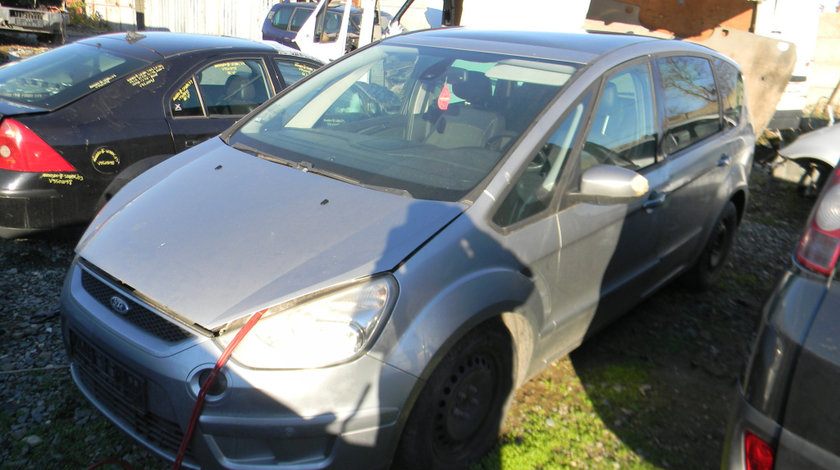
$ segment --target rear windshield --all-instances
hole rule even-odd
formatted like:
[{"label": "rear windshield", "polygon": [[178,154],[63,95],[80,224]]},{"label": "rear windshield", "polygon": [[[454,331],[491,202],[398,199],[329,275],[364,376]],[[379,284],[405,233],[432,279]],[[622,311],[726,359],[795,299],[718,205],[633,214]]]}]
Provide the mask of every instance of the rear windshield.
[{"label": "rear windshield", "polygon": [[518,56],[475,52],[446,48],[397,46],[380,44],[324,69],[300,84],[262,112],[251,117],[228,141],[235,146],[265,158],[315,171],[320,170],[364,186],[394,191],[421,199],[458,200],[464,197],[491,173],[509,148],[527,128],[577,70],[573,65]]},{"label": "rear windshield", "polygon": [[49,109],[61,107],[94,90],[100,88],[125,75],[146,66],[150,62],[88,45],[76,43],[46,52],[7,66],[0,69],[0,97],[11,101]]}]

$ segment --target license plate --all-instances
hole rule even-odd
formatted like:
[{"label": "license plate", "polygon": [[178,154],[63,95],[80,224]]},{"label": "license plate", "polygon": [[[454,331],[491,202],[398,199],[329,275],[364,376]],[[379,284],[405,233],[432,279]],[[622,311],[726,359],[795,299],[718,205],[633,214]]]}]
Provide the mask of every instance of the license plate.
[{"label": "license plate", "polygon": [[147,410],[146,391],[146,381],[90,343],[74,331],[70,329],[70,347],[72,358],[84,376],[89,379],[88,385],[93,393],[99,398],[110,402],[119,401],[142,413]]},{"label": "license plate", "polygon": [[34,28],[40,28],[45,26],[47,24],[41,20],[36,20],[25,18],[11,18],[10,23],[16,26]]}]

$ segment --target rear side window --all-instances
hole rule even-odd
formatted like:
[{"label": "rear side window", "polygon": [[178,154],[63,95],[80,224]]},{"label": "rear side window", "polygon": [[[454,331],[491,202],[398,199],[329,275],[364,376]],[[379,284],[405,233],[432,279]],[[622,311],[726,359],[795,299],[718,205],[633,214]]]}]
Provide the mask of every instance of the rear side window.
[{"label": "rear side window", "polygon": [[174,116],[203,116],[204,112],[199,99],[197,90],[193,79],[189,79],[173,96],[171,100],[171,109]]},{"label": "rear side window", "polygon": [[724,124],[727,128],[736,127],[741,120],[743,115],[744,101],[744,85],[742,76],[736,67],[720,59],[714,59],[714,66],[718,81],[718,89],[722,99],[723,109]]},{"label": "rear side window", "polygon": [[183,84],[170,99],[172,116],[181,117],[211,115],[245,115],[268,99],[271,93],[265,71],[260,59],[243,59],[216,63],[204,68]]},{"label": "rear side window", "polygon": [[658,59],[655,62],[660,74],[664,92],[664,106],[667,128],[663,144],[663,153],[671,154],[689,146],[721,130],[718,101],[714,77],[710,63],[706,58],[685,56],[687,57],[670,57]]}]

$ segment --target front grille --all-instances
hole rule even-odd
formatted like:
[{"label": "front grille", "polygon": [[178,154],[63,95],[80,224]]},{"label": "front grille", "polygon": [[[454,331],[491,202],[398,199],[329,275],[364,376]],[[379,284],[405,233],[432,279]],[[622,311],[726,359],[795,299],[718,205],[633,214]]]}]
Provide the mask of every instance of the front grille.
[{"label": "front grille", "polygon": [[[69,334],[70,346],[69,350],[76,374],[81,384],[99,403],[128,428],[150,445],[164,452],[176,455],[184,433],[176,423],[147,411],[146,403],[147,389],[146,381],[90,343],[71,328]],[[189,460],[194,457],[191,443],[187,448],[185,455]],[[161,405],[163,409],[172,408],[165,403]]]},{"label": "front grille", "polygon": [[[84,269],[82,269],[82,286],[89,294],[104,306],[119,314],[126,320],[145,331],[165,341],[174,343],[192,337],[189,333],[159,316],[134,300],[126,293],[115,289]],[[127,312],[120,312],[114,309],[113,304],[115,297],[124,302],[128,307]]]}]

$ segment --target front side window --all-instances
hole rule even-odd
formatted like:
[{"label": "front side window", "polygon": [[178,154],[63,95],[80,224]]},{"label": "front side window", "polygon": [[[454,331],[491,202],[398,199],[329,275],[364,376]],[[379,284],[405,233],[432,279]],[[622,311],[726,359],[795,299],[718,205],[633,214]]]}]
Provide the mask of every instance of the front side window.
[{"label": "front side window", "polygon": [[133,72],[138,72],[152,63],[102,48],[80,43],[74,43],[64,47],[33,56],[23,61],[0,68],[0,97],[15,102],[51,109],[65,105],[88,93],[105,86]]},{"label": "front side window", "polygon": [[282,7],[276,11],[271,21],[273,26],[284,30],[288,29],[289,23],[293,10],[292,8],[282,8]]},{"label": "front side window", "polygon": [[743,115],[744,103],[744,85],[742,76],[736,67],[720,59],[714,59],[714,65],[719,84],[719,93],[722,98],[724,123],[727,128],[736,127],[741,120]]},{"label": "front side window", "polygon": [[584,145],[581,157],[581,166],[583,170],[597,164],[615,165],[636,170],[649,166],[655,162],[656,148],[656,128],[651,76],[649,66],[645,63],[622,70],[608,78],[602,91],[591,126]]},{"label": "front side window", "polygon": [[[422,199],[459,200],[488,176],[511,145],[559,91],[577,68],[573,65],[524,57],[441,48],[382,44],[350,57],[320,72],[291,90],[273,105],[251,119],[227,139],[229,143],[275,161],[340,174],[345,180]],[[525,97],[542,97],[536,101]]]},{"label": "front side window", "polygon": [[309,8],[296,8],[293,13],[290,20],[289,25],[289,30],[293,32],[298,32],[313,11],[313,9]]},{"label": "front side window", "polygon": [[334,42],[338,39],[342,18],[342,14],[325,8],[320,11],[316,22],[315,35],[315,42]]},{"label": "front side window", "polygon": [[584,117],[589,100],[588,96],[575,106],[529,163],[517,180],[493,217],[493,222],[502,227],[509,226],[547,209],[556,191],[561,175],[573,146],[577,132]]},{"label": "front side window", "polygon": [[689,146],[721,130],[718,101],[714,77],[709,60],[699,57],[675,57],[660,58],[655,61],[660,74],[665,94],[664,101],[667,129],[663,145],[663,153],[671,154]]},{"label": "front side window", "polygon": [[230,115],[245,115],[268,99],[271,94],[266,74],[260,59],[246,59],[215,63],[201,70],[183,84],[173,95],[170,100],[170,105],[173,116]]}]

